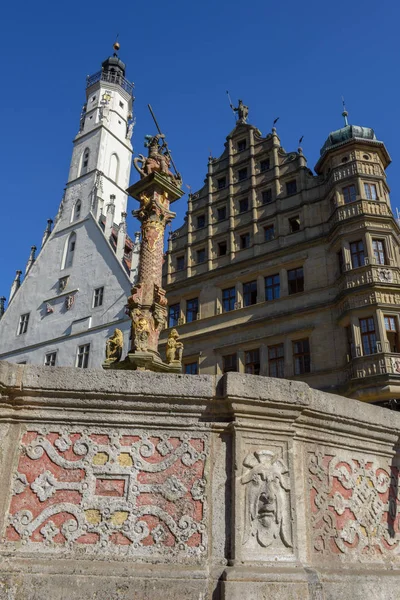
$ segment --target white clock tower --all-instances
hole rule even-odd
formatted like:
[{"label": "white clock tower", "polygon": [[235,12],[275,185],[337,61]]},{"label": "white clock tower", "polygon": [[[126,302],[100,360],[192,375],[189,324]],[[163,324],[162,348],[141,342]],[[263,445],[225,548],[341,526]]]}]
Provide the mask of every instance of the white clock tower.
[{"label": "white clock tower", "polygon": [[50,219],[46,229],[39,255],[35,259],[35,248],[32,247],[22,284],[20,269],[13,283],[7,308],[0,316],[0,359],[39,364],[100,367],[104,359],[105,343],[116,328],[123,330],[126,347],[129,341],[130,322],[125,313],[126,300],[136,274],[139,251],[138,234],[133,241],[126,232],[127,195],[132,157],[131,139],[134,123],[132,111],[133,99],[133,85],[125,77],[125,65],[118,56],[119,44],[115,43],[114,54],[105,60],[100,71],[86,78],[86,102],[82,109],[78,133],[75,138],[67,185],[52,231]]}]

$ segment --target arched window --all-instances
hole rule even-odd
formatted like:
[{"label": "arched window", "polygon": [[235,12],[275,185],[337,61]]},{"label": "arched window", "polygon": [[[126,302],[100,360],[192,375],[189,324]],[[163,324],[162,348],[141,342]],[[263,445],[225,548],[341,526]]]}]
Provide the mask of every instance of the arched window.
[{"label": "arched window", "polygon": [[62,269],[68,268],[72,266],[75,252],[76,248],[76,233],[72,232],[69,236],[66,242],[64,250],[63,263]]},{"label": "arched window", "polygon": [[80,175],[83,175],[87,173],[88,171],[88,167],[90,151],[89,148],[86,148],[83,153],[82,158],[80,173]]},{"label": "arched window", "polygon": [[117,183],[118,182],[119,170],[119,159],[117,155],[118,154],[113,153],[110,158],[109,171],[109,175],[110,179]]},{"label": "arched window", "polygon": [[82,208],[81,201],[79,200],[77,200],[74,206],[72,214],[72,217],[71,221],[75,221],[79,219],[81,215],[81,206]]}]

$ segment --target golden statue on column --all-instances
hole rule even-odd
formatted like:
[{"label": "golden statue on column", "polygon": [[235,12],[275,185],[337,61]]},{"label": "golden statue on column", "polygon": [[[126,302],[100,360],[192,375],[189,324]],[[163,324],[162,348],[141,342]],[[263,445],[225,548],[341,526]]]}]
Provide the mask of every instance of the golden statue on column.
[{"label": "golden statue on column", "polygon": [[[158,351],[159,336],[167,321],[167,300],[162,285],[162,269],[164,250],[164,235],[166,226],[176,215],[170,209],[170,204],[181,197],[183,193],[181,189],[182,181],[180,176],[177,172],[164,136],[160,131],[150,106],[149,107],[159,132],[156,136],[145,136],[145,146],[148,150],[148,157],[140,155],[134,159],[134,166],[140,174],[140,180],[127,190],[130,196],[139,201],[140,207],[132,213],[140,222],[142,238],[140,251],[138,281],[132,288],[127,305],[127,310],[131,320],[131,347],[125,360],[111,363],[106,361],[103,368],[119,368],[165,372],[181,372],[183,345],[176,330],[172,330],[168,339],[166,361],[162,360]],[[170,169],[171,163],[175,169],[176,175]]]}]

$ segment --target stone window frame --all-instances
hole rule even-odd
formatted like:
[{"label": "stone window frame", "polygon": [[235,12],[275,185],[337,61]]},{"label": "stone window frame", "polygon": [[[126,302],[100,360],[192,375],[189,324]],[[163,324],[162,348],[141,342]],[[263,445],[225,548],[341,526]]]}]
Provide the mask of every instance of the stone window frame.
[{"label": "stone window frame", "polygon": [[222,355],[222,373],[233,372],[238,372],[238,359],[237,352],[236,352],[225,355]]},{"label": "stone window frame", "polygon": [[272,188],[268,188],[266,189],[261,191],[261,204],[263,205],[270,204],[273,200],[272,192]]},{"label": "stone window frame", "polygon": [[288,196],[296,194],[298,192],[297,185],[297,181],[296,179],[292,179],[292,180],[286,182],[286,195]]},{"label": "stone window frame", "polygon": [[[264,242],[269,242],[274,240],[275,238],[275,224],[273,223],[269,223],[263,227],[264,233]],[[272,235],[267,234],[267,232],[272,232]]]},{"label": "stone window frame", "polygon": [[288,294],[291,295],[304,292],[304,270],[303,265],[295,268],[287,270],[288,290]]},{"label": "stone window frame", "polygon": [[244,351],[244,370],[246,374],[260,375],[261,360],[260,357],[260,348],[257,347]]},{"label": "stone window frame", "polygon": [[176,271],[179,272],[184,270],[185,268],[185,255],[180,255],[176,257]]},{"label": "stone window frame", "polygon": [[273,377],[280,378],[284,378],[285,374],[285,363],[284,342],[270,345],[267,348],[268,372],[268,376]]},{"label": "stone window frame", "polygon": [[88,368],[89,366],[90,354],[91,346],[90,342],[85,344],[79,345],[77,349],[76,361],[76,365],[74,365],[78,368]]},{"label": "stone window frame", "polygon": [[310,341],[308,337],[307,338],[303,338],[292,340],[293,365],[293,369],[294,375],[301,375],[311,373],[311,356]]},{"label": "stone window frame", "polygon": [[237,182],[241,182],[246,180],[248,177],[248,169],[247,167],[243,167],[240,169],[238,169],[237,174]]},{"label": "stone window frame", "polygon": [[378,185],[374,182],[363,182],[364,192],[365,198],[368,200],[375,201],[379,201],[378,190]]},{"label": "stone window frame", "polygon": [[246,138],[241,138],[237,143],[237,152],[242,152],[246,150],[247,148],[247,142]]},{"label": "stone window frame", "polygon": [[293,216],[288,218],[289,232],[290,233],[295,233],[301,230],[301,225],[300,214],[297,214]]},{"label": "stone window frame", "polygon": [[246,231],[246,232],[239,234],[239,246],[240,250],[242,250],[250,248],[251,244],[251,235],[249,231]]},{"label": "stone window frame", "polygon": [[186,312],[185,319],[186,323],[194,322],[195,321],[199,319],[200,309],[200,305],[198,296],[193,298],[191,298],[186,301]]},{"label": "stone window frame", "polygon": [[[236,295],[236,286],[230,286],[232,287],[222,289],[221,293],[222,303],[222,309],[223,313],[228,312],[235,310],[237,304]],[[224,296],[225,293],[225,298]]]},{"label": "stone window frame", "polygon": [[243,198],[238,199],[238,214],[242,214],[249,211],[249,199],[247,196]]},{"label": "stone window frame", "polygon": [[259,170],[260,168],[260,173],[264,173],[265,172],[271,168],[271,162],[269,157],[261,160],[260,161],[259,166],[260,164]]},{"label": "stone window frame", "polygon": [[174,327],[178,325],[181,317],[180,307],[180,303],[178,302],[179,303],[170,304],[168,307],[168,328]]},{"label": "stone window frame", "polygon": [[196,375],[199,374],[199,367],[197,359],[196,361],[189,362],[185,362],[184,365],[184,374]]},{"label": "stone window frame", "polygon": [[56,366],[57,360],[57,356],[58,352],[56,351],[53,351],[45,353],[44,363],[44,366]]},{"label": "stone window frame", "polygon": [[19,320],[17,332],[17,335],[24,335],[28,330],[29,325],[30,313],[24,313],[20,315]]},{"label": "stone window frame", "polygon": [[[217,255],[218,257],[222,256],[226,256],[228,253],[228,241],[226,240],[222,240],[219,242],[217,242]],[[221,252],[221,247],[225,249],[225,251],[223,252]]]},{"label": "stone window frame", "polygon": [[[227,207],[225,204],[224,206],[218,207],[217,208],[217,222],[221,222],[227,219]],[[224,216],[221,219],[220,216],[220,212],[218,211],[223,211]]]},{"label": "stone window frame", "polygon": [[100,287],[94,289],[93,294],[92,308],[99,308],[103,306],[104,298],[104,286],[98,286]]},{"label": "stone window frame", "polygon": [[[280,273],[273,273],[275,274],[268,275],[264,277],[265,301],[268,302],[280,298]],[[271,294],[268,292],[271,291]]]}]

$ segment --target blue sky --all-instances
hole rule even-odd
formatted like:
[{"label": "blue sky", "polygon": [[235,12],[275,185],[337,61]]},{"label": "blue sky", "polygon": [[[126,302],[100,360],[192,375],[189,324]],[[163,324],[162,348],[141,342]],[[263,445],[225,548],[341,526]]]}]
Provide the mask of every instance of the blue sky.
[{"label": "blue sky", "polygon": [[[225,93],[228,88],[235,102],[240,96],[250,108],[249,121],[267,135],[274,119],[279,116],[278,129],[282,144],[287,151],[296,150],[300,136],[304,135],[302,146],[310,168],[314,166],[327,134],[342,125],[341,96],[345,97],[351,123],[375,128],[377,138],[384,141],[393,160],[388,173],[393,208],[399,206],[400,183],[395,176],[400,164],[399,127],[399,34],[400,4],[391,0],[352,0],[323,3],[315,0],[278,2],[270,0],[225,0],[128,2],[114,3],[100,0],[96,3],[40,1],[34,3],[25,0],[3,6],[0,30],[2,65],[2,104],[0,162],[2,233],[0,240],[0,295],[7,296],[16,269],[24,269],[31,245],[39,246],[47,218],[55,216],[67,178],[73,139],[78,129],[80,110],[84,101],[85,77],[99,70],[101,63],[112,51],[112,44],[117,32],[121,46],[120,56],[127,63],[127,78],[135,83],[135,112],[137,120],[133,141],[135,153],[143,152],[143,135],[155,132],[146,105],[150,102],[167,137],[179,170],[194,192],[204,183],[209,152],[216,156],[222,152],[225,139],[235,124]],[[187,197],[174,206],[178,213],[175,226],[182,224]],[[136,225],[130,216],[129,229],[133,234]],[[137,208],[131,199],[129,209]]]}]

